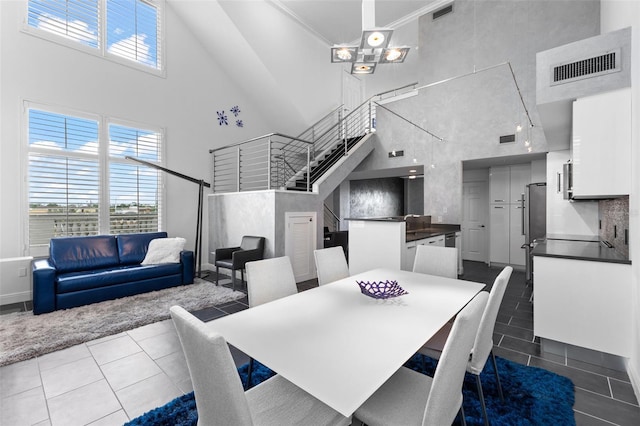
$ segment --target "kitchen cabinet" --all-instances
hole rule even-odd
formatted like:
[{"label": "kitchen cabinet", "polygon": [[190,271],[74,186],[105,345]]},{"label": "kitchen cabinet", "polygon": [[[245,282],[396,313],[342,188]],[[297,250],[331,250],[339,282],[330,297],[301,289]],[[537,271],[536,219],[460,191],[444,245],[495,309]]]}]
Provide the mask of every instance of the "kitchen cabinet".
[{"label": "kitchen cabinet", "polygon": [[611,196],[631,194],[631,88],[626,88],[577,99],[573,105],[573,134],[572,149],[573,177],[572,194],[574,198],[600,198]]},{"label": "kitchen cabinet", "polygon": [[524,243],[523,204],[525,185],[529,184],[531,179],[531,167],[528,163],[508,166],[492,167],[490,171],[490,228],[489,232],[490,248],[490,262],[520,266],[525,266],[525,250],[521,248]]},{"label": "kitchen cabinet", "polygon": [[631,356],[631,339],[627,338],[633,334],[631,264],[625,264],[538,256],[534,256],[535,281],[534,286],[534,334],[539,337],[620,356],[627,357]]},{"label": "kitchen cabinet", "polygon": [[510,245],[509,238],[510,233],[509,226],[509,220],[510,206],[507,204],[503,204],[499,205],[490,205],[490,261],[493,262],[508,264],[509,262]]}]

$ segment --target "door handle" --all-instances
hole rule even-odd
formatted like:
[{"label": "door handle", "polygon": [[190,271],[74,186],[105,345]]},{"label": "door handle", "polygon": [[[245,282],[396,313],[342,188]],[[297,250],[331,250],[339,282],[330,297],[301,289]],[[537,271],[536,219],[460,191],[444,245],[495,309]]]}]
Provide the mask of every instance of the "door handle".
[{"label": "door handle", "polygon": [[525,207],[524,192],[522,195],[521,205],[522,204],[521,209],[522,207],[521,215],[522,235],[526,235],[525,230]]}]

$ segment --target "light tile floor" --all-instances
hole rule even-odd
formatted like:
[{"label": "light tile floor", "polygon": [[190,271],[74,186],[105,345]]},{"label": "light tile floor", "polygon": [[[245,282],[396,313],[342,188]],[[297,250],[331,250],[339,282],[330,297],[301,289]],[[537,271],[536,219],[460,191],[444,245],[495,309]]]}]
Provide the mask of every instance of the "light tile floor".
[{"label": "light tile floor", "polygon": [[[14,426],[23,425],[120,425],[193,389],[179,342],[171,321],[167,320],[0,368],[0,425]],[[531,286],[526,283],[522,272],[514,271],[502,303],[494,335],[496,355],[527,365],[539,366],[571,378],[576,386],[575,420],[578,425],[640,425],[640,410],[626,373],[604,368],[541,351],[538,339],[533,336]],[[461,278],[491,284],[500,270],[475,262],[465,262],[465,275]],[[245,298],[239,301],[194,312],[203,322],[247,308],[247,302]],[[232,348],[234,359],[238,366],[248,362],[248,356]],[[299,290],[305,290],[318,285],[314,280],[298,284]],[[0,313],[9,312],[13,309],[30,309],[29,305],[19,308],[2,306]],[[231,280],[221,280],[222,284],[229,285]]]},{"label": "light tile floor", "polygon": [[[0,395],[1,399],[0,424],[9,426],[32,425],[71,426],[76,425],[120,425],[183,394],[193,390],[187,367],[178,338],[171,320],[166,320],[125,332],[92,341],[26,361],[0,367]],[[208,320],[247,308],[246,299],[197,312],[202,319]],[[238,366],[246,363],[249,359],[239,351],[231,349]]]}]

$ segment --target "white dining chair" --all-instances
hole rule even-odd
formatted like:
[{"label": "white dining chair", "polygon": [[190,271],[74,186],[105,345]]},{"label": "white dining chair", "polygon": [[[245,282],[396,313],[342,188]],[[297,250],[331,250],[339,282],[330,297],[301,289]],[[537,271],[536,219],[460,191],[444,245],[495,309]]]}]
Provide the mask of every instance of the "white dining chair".
[{"label": "white dining chair", "polygon": [[451,337],[447,340],[433,378],[410,369],[402,367],[389,379],[360,407],[354,412],[354,418],[370,426],[422,425],[433,426],[451,425],[459,411],[463,424],[466,424],[464,418],[462,386],[468,358],[488,297],[487,292],[480,292],[456,317],[451,330]]},{"label": "white dining chair", "polygon": [[458,254],[456,248],[425,245],[418,245],[416,249],[416,254],[413,267],[413,272],[433,275],[456,279],[458,276]]},{"label": "white dining chair", "polygon": [[[487,415],[480,374],[483,370],[488,359],[491,358],[500,397],[503,402],[504,398],[496,362],[493,352],[493,333],[498,312],[502,300],[513,269],[508,265],[501,272],[495,280],[490,290],[488,302],[484,311],[467,366],[467,372],[476,376],[477,390],[481,405],[485,425],[489,425],[489,420]],[[438,360],[441,357],[445,343],[450,335],[451,329],[449,322],[417,352]]]},{"label": "white dining chair", "polygon": [[187,363],[193,385],[198,415],[198,426],[261,425],[272,425],[276,426],[308,424],[313,425],[348,425],[350,420],[279,375],[273,377],[245,392],[228,346],[222,335],[208,330],[203,322],[179,306],[172,306],[170,311]]},{"label": "white dining chair", "polygon": [[318,279],[318,284],[321,286],[325,284],[339,280],[350,276],[348,265],[342,247],[337,246],[328,248],[314,250],[314,256]]},{"label": "white dining chair", "polygon": [[[247,287],[248,302],[250,308],[297,293],[297,287],[290,259],[287,255],[282,257],[272,258],[246,263]],[[254,359],[250,356],[249,361],[246,388],[250,387],[254,363]]]},{"label": "white dining chair", "polygon": [[272,258],[246,263],[247,287],[247,291],[249,307],[253,307],[284,297],[297,293],[297,287],[292,265],[288,256]]}]

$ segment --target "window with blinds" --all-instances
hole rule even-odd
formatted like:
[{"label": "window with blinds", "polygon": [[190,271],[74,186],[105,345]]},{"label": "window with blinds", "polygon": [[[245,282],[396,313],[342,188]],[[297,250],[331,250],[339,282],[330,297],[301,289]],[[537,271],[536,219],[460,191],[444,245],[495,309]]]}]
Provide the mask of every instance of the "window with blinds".
[{"label": "window with blinds", "polygon": [[109,233],[132,232],[150,232],[158,230],[159,224],[159,214],[161,203],[161,176],[158,170],[147,166],[130,163],[124,156],[130,156],[151,162],[161,162],[160,146],[161,135],[157,132],[148,131],[117,125],[109,124],[109,184],[110,188],[109,217]]},{"label": "window with blinds", "polygon": [[109,53],[155,68],[159,68],[159,39],[158,35],[160,26],[159,15],[156,6],[141,0],[108,0],[106,5],[107,9],[106,27],[107,31],[107,49]]},{"label": "window with blinds", "polygon": [[45,0],[28,0],[28,25],[80,43],[93,48],[100,48],[100,0],[61,0],[57,1]]},{"label": "window with blinds", "polygon": [[99,206],[100,184],[98,148],[99,125],[97,120],[86,119],[37,110],[29,110],[29,239],[31,247],[47,245],[53,236],[94,235],[99,232]]},{"label": "window with blinds", "polygon": [[[37,247],[47,247],[52,237],[143,232],[154,232],[161,229],[162,195],[162,178],[159,170],[133,162],[125,157],[130,156],[162,164],[162,132],[129,127],[113,123],[106,123],[107,132],[100,131],[104,118],[85,118],[32,108],[28,108],[28,141],[29,147],[28,162],[29,244],[32,250]],[[34,254],[45,254],[37,250]]]},{"label": "window with blinds", "polygon": [[70,46],[80,45],[89,47],[94,54],[121,58],[157,70],[162,70],[161,52],[162,16],[159,9],[163,1],[153,0],[28,0],[26,30],[56,41],[62,39],[70,41]]}]

